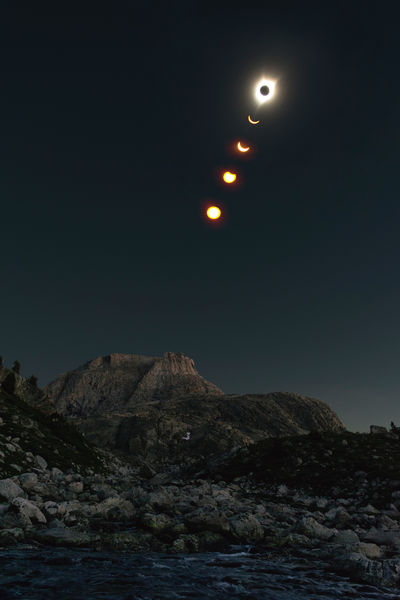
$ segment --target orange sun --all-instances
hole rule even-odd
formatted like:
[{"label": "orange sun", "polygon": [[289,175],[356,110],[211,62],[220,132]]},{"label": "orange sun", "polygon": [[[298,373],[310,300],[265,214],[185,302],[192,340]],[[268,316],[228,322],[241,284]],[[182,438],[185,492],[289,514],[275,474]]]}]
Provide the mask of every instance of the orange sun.
[{"label": "orange sun", "polygon": [[236,181],[237,176],[236,174],[229,171],[225,171],[227,172],[224,172],[222,177],[225,182],[229,184],[230,184]]},{"label": "orange sun", "polygon": [[219,219],[221,215],[221,211],[219,207],[215,206],[210,206],[207,210],[207,217],[212,220],[214,220]]}]

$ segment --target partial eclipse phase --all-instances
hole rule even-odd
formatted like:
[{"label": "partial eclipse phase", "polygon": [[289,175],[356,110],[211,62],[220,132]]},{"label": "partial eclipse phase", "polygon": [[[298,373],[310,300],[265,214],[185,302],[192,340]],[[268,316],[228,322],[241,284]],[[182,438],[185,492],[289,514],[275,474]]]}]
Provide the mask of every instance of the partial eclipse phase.
[{"label": "partial eclipse phase", "polygon": [[237,144],[237,148],[240,152],[245,153],[249,151],[250,149],[250,147],[248,146],[243,146],[240,141]]}]

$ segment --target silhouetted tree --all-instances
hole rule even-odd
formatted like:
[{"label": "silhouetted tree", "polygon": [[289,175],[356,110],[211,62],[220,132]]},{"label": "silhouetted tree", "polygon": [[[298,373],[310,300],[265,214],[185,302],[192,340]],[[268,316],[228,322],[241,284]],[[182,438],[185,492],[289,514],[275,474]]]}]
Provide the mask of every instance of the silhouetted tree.
[{"label": "silhouetted tree", "polygon": [[18,374],[20,373],[21,365],[18,360],[15,360],[13,365],[11,370]]},{"label": "silhouetted tree", "polygon": [[4,365],[3,364],[3,358],[4,357],[0,356],[0,367],[1,369]]},{"label": "silhouetted tree", "polygon": [[2,390],[9,394],[14,394],[15,391],[16,379],[14,372],[10,371],[7,375],[3,381],[2,380],[1,386]]},{"label": "silhouetted tree", "polygon": [[30,385],[35,388],[39,387],[38,386],[38,380],[36,376],[35,375],[31,375],[27,380]]}]

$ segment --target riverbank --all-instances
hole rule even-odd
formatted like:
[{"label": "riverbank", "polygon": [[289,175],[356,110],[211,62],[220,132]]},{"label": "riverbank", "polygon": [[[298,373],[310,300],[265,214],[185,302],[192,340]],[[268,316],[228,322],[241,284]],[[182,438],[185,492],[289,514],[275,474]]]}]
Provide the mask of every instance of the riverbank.
[{"label": "riverbank", "polygon": [[[305,479],[304,487],[289,485],[263,477],[253,461],[261,461],[261,450],[255,448],[250,451],[236,451],[210,463],[208,474],[190,474],[173,465],[152,476],[151,467],[133,467],[114,458],[113,474],[89,472],[85,475],[48,466],[42,456],[33,457],[31,471],[0,480],[0,547],[53,547],[88,548],[97,551],[128,551],[138,553],[160,552],[174,554],[225,551],[233,544],[249,544],[257,551],[276,558],[296,558],[308,561],[325,560],[334,572],[349,577],[352,581],[398,589],[400,577],[400,479],[390,479],[359,470],[353,471],[352,490],[346,477],[341,487],[336,480],[329,493],[314,493]],[[247,473],[233,477],[233,464],[240,469],[245,462]],[[351,444],[343,437],[336,440],[346,452]],[[308,456],[311,437],[302,435]],[[289,438],[280,442],[286,447],[296,441]],[[298,452],[289,459],[301,459],[301,452],[297,443]],[[275,446],[274,456],[281,460]],[[281,480],[286,470],[281,466]],[[387,444],[383,437],[378,444]],[[346,465],[348,471],[354,467]]]}]

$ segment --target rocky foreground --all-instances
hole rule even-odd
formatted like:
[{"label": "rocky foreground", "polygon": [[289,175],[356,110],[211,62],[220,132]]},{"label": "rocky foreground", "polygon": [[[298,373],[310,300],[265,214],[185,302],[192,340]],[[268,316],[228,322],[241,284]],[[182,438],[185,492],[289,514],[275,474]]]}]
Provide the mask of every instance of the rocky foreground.
[{"label": "rocky foreground", "polygon": [[[49,412],[49,403],[41,391],[18,374],[4,370],[0,395],[0,547],[32,548],[54,546],[110,551],[189,553],[226,550],[233,544],[247,544],[273,558],[297,557],[309,562],[325,560],[332,571],[349,576],[353,581],[400,589],[400,433],[380,431],[376,434],[355,434],[338,429],[263,439],[247,445],[232,445],[228,451],[208,452],[205,444],[200,453],[190,447],[197,443],[194,435],[179,433],[179,451],[166,454],[166,465],[147,461],[145,453],[117,456],[93,446],[64,416]],[[287,402],[300,406],[297,398],[286,398]]]},{"label": "rocky foreground", "polygon": [[[34,456],[31,471],[0,480],[0,546],[27,545],[47,545],[91,548],[98,550],[128,550],[140,553],[152,551],[178,553],[225,549],[231,544],[250,544],[273,555],[297,556],[328,560],[336,572],[350,576],[351,580],[395,588],[400,586],[400,480],[379,478],[370,481],[368,472],[353,472],[353,494],[349,496],[349,487],[335,486],[329,494],[319,495],[279,483],[266,483],[249,474],[236,477],[231,481],[219,479],[221,475],[189,479],[176,467],[150,477],[150,468],[134,468],[115,460],[112,474],[95,473],[90,469],[85,476],[69,469],[66,473],[46,463],[42,456]],[[368,500],[374,493],[378,504],[389,494],[390,500],[385,507],[377,508]],[[14,439],[9,444],[19,445]],[[400,443],[391,439],[387,443]]]}]

